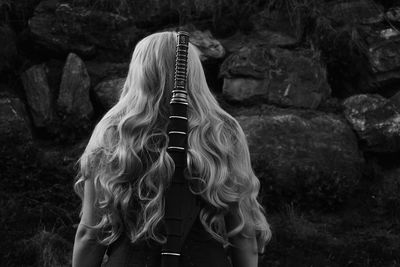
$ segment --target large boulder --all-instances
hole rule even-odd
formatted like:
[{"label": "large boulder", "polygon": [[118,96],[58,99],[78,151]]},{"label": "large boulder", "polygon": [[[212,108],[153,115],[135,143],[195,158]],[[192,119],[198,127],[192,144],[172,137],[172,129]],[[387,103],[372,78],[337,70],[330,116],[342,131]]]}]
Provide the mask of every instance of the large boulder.
[{"label": "large boulder", "polygon": [[0,96],[0,134],[1,146],[10,146],[10,144],[17,145],[21,144],[25,144],[33,140],[32,133],[30,125],[29,117],[27,114],[25,107],[23,103],[20,99],[13,97],[4,96]]},{"label": "large boulder", "polygon": [[43,50],[59,54],[64,54],[72,51],[82,56],[92,56],[96,53],[96,48],[93,44],[87,43],[82,40],[72,38],[66,34],[64,27],[58,20],[56,16],[56,10],[62,5],[56,0],[44,0],[35,9],[33,17],[30,18],[28,22],[28,26],[33,38],[33,41]]},{"label": "large boulder", "polygon": [[74,52],[84,57],[94,56],[98,52],[108,52],[113,59],[118,59],[122,60],[129,56],[135,44],[141,36],[140,31],[134,26],[132,26],[132,21],[128,18],[118,14],[110,12],[102,11],[92,8],[81,6],[77,6],[67,3],[62,3],[57,0],[44,0],[36,7],[34,15],[29,21],[29,28],[36,44],[48,51],[63,55],[69,52]]},{"label": "large boulder", "polygon": [[259,107],[240,110],[233,114],[243,128],[247,138],[253,167],[264,186],[264,198],[271,203],[276,203],[280,197],[285,197],[285,202],[290,201],[302,203],[306,205],[322,207],[333,207],[337,204],[344,202],[355,189],[362,175],[364,164],[363,156],[358,147],[357,139],[351,128],[342,117],[317,111],[296,109],[284,109],[263,105]]},{"label": "large boulder", "polygon": [[296,43],[296,39],[282,32],[277,31],[273,31],[266,29],[264,29],[259,31],[255,31],[248,34],[240,33],[242,32],[237,32],[233,35],[229,37],[219,40],[228,53],[233,53],[237,52],[244,47],[246,47],[250,44],[257,44],[265,46],[276,47],[281,47],[294,46]]},{"label": "large boulder", "polygon": [[219,59],[224,57],[225,55],[225,50],[224,48],[218,40],[214,38],[212,34],[209,30],[202,31],[195,29],[191,29],[193,30],[189,31],[190,37],[190,42],[196,46],[199,50],[200,59],[203,61],[210,59]]},{"label": "large boulder", "polygon": [[322,5],[322,10],[324,15],[335,22],[339,24],[345,24],[358,23],[367,24],[379,22],[383,20],[383,7],[376,3],[374,3],[368,0],[334,0],[329,2]]},{"label": "large boulder", "polygon": [[83,123],[89,121],[94,113],[92,104],[89,97],[90,79],[83,61],[75,54],[71,53],[67,58],[63,71],[60,87],[59,95],[57,101],[57,113],[64,121],[68,121],[70,123]]},{"label": "large boulder", "polygon": [[263,99],[267,102],[268,99],[266,93],[268,87],[269,81],[266,79],[257,79],[245,77],[237,77],[233,78],[225,78],[223,85],[223,96],[229,100],[240,101],[248,100],[254,97],[259,97]]},{"label": "large boulder", "polygon": [[253,98],[263,98],[267,103],[274,104],[281,106],[290,106],[316,109],[321,102],[330,96],[330,87],[327,81],[325,69],[314,52],[310,50],[303,50],[295,51],[262,45],[243,47],[243,48],[226,59],[221,67],[221,75],[224,79],[223,93],[228,100],[242,101]]},{"label": "large boulder", "polygon": [[117,103],[118,100],[121,93],[121,91],[125,82],[125,78],[120,78],[118,79],[114,79],[102,82],[97,85],[94,89],[95,94],[98,100],[103,107],[107,110]]},{"label": "large boulder", "polygon": [[27,100],[33,120],[34,125],[37,127],[44,127],[50,124],[53,118],[53,111],[52,102],[53,96],[49,87],[47,79],[47,69],[44,63],[39,65],[35,65],[30,68],[24,72],[21,76]]},{"label": "large boulder", "polygon": [[268,72],[270,68],[271,63],[269,59],[270,52],[270,48],[268,46],[256,45],[251,46],[245,46],[243,47],[235,53],[232,54],[226,59],[221,67],[220,74],[223,77],[229,78],[238,77],[249,77],[257,79],[263,79],[268,78],[269,73]]},{"label": "large boulder", "polygon": [[344,113],[347,119],[357,133],[362,143],[365,150],[376,152],[395,152],[400,151],[400,110],[393,102],[377,94],[362,94],[349,97],[342,103],[345,107]]},{"label": "large boulder", "polygon": [[331,84],[333,89],[333,95],[343,98],[356,94],[365,93],[378,93],[384,96],[394,95],[393,88],[400,80],[400,33],[392,27],[394,22],[387,18],[395,19],[394,13],[390,12],[385,15],[383,8],[372,1],[364,0],[355,0],[347,1],[340,0],[327,3],[315,23],[316,25],[313,39],[322,52],[322,54],[326,61]]},{"label": "large boulder", "polygon": [[[388,86],[388,89],[394,84],[400,83],[400,33],[390,27],[383,27],[375,31],[372,27],[368,31],[368,36],[367,41],[369,46],[366,54],[370,65],[369,68],[373,74],[369,87],[373,87],[375,91],[380,91],[379,85],[383,87]],[[390,96],[391,92],[387,93],[383,91],[382,94]]]}]

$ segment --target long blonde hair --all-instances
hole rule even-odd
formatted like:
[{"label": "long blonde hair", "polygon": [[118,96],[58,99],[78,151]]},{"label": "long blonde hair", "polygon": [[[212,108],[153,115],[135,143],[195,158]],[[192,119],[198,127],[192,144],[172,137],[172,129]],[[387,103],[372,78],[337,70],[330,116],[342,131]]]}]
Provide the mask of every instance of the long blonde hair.
[{"label": "long blonde hair", "polygon": [[[159,32],[146,37],[137,44],[133,53],[127,77],[118,102],[104,115],[95,128],[85,150],[77,162],[80,168],[76,178],[75,191],[83,200],[83,188],[85,179],[94,179],[96,198],[95,204],[99,215],[99,223],[94,227],[108,230],[100,242],[107,244],[114,242],[124,231],[128,233],[132,242],[144,238],[150,238],[161,243],[165,242],[165,237],[158,235],[156,229],[164,215],[163,195],[174,171],[174,163],[167,151],[168,138],[167,129],[174,70],[176,39],[176,32]],[[263,253],[265,244],[271,238],[271,232],[265,216],[265,211],[257,199],[260,183],[252,170],[249,151],[245,135],[237,120],[221,108],[208,87],[200,60],[195,47],[190,43],[188,55],[188,77],[187,81],[188,101],[188,178],[200,181],[200,190],[196,192],[207,204],[200,212],[200,219],[206,230],[216,239],[225,245],[229,244],[228,237],[243,233],[243,229],[253,229],[257,233],[258,249]],[[224,216],[228,213],[237,215],[240,223],[228,232],[225,226]]]}]

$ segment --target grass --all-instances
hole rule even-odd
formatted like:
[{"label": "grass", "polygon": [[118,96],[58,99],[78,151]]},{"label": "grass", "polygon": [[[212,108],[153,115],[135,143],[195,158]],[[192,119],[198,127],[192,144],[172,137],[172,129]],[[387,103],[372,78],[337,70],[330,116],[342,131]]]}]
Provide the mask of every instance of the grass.
[{"label": "grass", "polygon": [[266,248],[266,255],[262,258],[260,266],[325,266],[329,267],[338,266],[382,267],[397,266],[400,262],[400,237],[398,232],[399,228],[393,230],[389,220],[372,213],[363,214],[357,209],[349,210],[344,213],[326,213],[301,211],[297,206],[287,205],[281,212],[269,214],[269,219],[273,233],[273,238]]},{"label": "grass", "polygon": [[22,255],[30,255],[33,260],[32,262],[36,263],[37,266],[49,267],[60,266],[71,266],[72,250],[72,243],[68,241],[63,238],[52,229],[50,232],[44,229],[38,229],[37,233],[29,239],[25,239],[20,242],[20,246],[22,251],[18,252]]},{"label": "grass", "polygon": [[[3,227],[0,249],[2,253],[0,266],[70,266],[73,240],[78,220],[80,201],[73,191],[72,185],[74,174],[71,158],[67,164],[64,159],[79,155],[79,151],[72,152],[73,148],[60,148],[57,154],[53,155],[53,164],[48,166],[42,162],[35,149],[27,150],[3,149],[1,154],[2,170],[0,181],[0,203],[1,207],[0,223]],[[291,203],[291,198],[277,202],[270,201],[266,207],[268,221],[270,222],[273,235],[271,242],[267,245],[266,254],[262,257],[260,266],[371,266],[388,267],[400,264],[400,225],[398,219],[385,212],[389,207],[383,202],[372,200],[366,201],[366,197],[381,190],[377,185],[365,180],[359,194],[354,195],[343,209],[327,212],[316,209],[305,210],[296,203]],[[384,192],[391,192],[389,201],[395,194],[395,188],[391,188],[391,183],[397,183],[397,180],[389,180],[382,186],[382,193],[380,197],[384,200]]]},{"label": "grass", "polygon": [[3,227],[0,248],[1,253],[0,266],[68,266],[71,252],[73,236],[75,230],[74,225],[77,221],[79,209],[79,200],[75,195],[72,189],[73,169],[62,160],[68,157],[66,154],[56,159],[57,166],[46,166],[42,164],[36,147],[29,145],[20,145],[26,147],[18,149],[12,148],[2,144],[0,157],[2,170],[0,180],[0,223]]}]

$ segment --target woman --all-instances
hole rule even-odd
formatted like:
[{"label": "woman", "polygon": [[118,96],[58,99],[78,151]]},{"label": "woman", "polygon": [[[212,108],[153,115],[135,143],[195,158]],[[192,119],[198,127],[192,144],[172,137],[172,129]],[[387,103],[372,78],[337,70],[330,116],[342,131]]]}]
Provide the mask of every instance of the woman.
[{"label": "woman", "polygon": [[[169,120],[171,92],[173,88],[176,40],[176,32],[160,32],[146,37],[137,44],[133,53],[127,77],[118,102],[108,111],[96,126],[85,150],[79,160],[80,168],[74,188],[82,200],[81,220],[76,233],[73,254],[73,266],[109,266],[159,266],[161,245],[166,240],[161,230],[164,212],[163,195],[174,170],[174,163],[167,151],[168,140],[167,127]],[[181,266],[255,267],[258,263],[258,252],[263,252],[265,245],[272,235],[264,214],[264,210],[257,200],[260,184],[251,167],[249,152],[245,136],[238,122],[220,107],[208,87],[196,48],[189,43],[187,74],[188,114],[187,156],[189,177],[197,182],[199,190],[194,192],[202,199],[203,204],[199,215],[186,239],[180,260]]]}]

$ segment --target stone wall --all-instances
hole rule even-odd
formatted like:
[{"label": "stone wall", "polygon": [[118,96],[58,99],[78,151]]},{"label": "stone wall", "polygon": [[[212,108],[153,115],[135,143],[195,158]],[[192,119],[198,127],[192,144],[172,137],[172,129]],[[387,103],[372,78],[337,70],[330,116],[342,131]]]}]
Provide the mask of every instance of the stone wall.
[{"label": "stone wall", "polygon": [[364,0],[309,1],[309,6],[293,6],[296,1],[267,1],[256,4],[246,0],[242,6],[229,5],[229,1],[223,1],[217,8],[212,0],[188,5],[188,1],[174,1],[168,5],[160,1],[144,1],[135,8],[118,5],[89,6],[85,1],[52,0],[32,1],[10,1],[10,5],[0,4],[0,14],[4,14],[0,27],[1,38],[0,43],[0,122],[1,150],[8,159],[28,149],[40,166],[55,166],[55,170],[73,175],[73,163],[83,150],[91,131],[100,117],[117,102],[127,74],[131,54],[138,40],[156,31],[181,27],[190,32],[192,43],[198,47],[210,88],[222,106],[238,120],[247,136],[254,170],[262,183],[262,196],[267,210],[277,210],[285,203],[295,203],[306,210],[339,211],[368,183],[374,181],[374,204],[385,212],[393,212],[393,207],[400,205],[399,176],[400,126],[400,5],[395,1],[382,3]]}]

